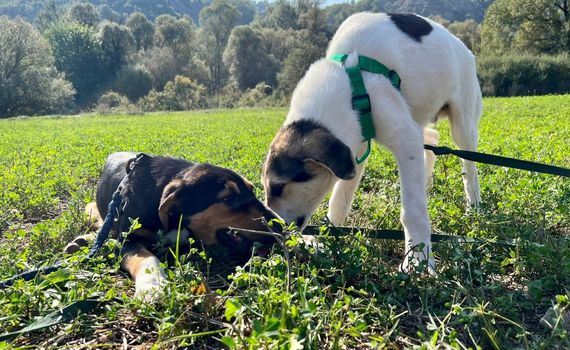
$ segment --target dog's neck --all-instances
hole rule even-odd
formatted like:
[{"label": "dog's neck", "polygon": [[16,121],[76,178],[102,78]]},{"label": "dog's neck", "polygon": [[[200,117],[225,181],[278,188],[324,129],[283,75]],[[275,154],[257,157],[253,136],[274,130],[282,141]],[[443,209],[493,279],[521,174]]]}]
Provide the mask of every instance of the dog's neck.
[{"label": "dog's neck", "polygon": [[352,109],[351,101],[352,93],[349,79],[343,67],[338,64],[325,59],[321,59],[312,65],[297,86],[292,96],[291,107],[284,124],[287,125],[299,120],[308,119],[315,121],[329,130],[333,135],[350,148],[354,156],[358,153],[363,145],[361,128],[358,119],[358,113]]}]

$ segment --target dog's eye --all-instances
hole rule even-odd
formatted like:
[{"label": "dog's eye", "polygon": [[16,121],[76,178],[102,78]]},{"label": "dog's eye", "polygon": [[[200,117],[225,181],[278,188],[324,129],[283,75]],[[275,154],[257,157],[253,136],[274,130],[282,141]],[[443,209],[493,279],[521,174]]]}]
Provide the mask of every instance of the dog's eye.
[{"label": "dog's eye", "polygon": [[221,199],[222,202],[230,202],[233,198],[234,200],[235,195],[230,193],[226,196],[222,198]]},{"label": "dog's eye", "polygon": [[274,184],[270,186],[270,195],[273,197],[278,197],[282,195],[283,189],[285,184]]},{"label": "dog's eye", "polygon": [[313,176],[307,172],[306,171],[302,171],[294,176],[292,179],[295,182],[305,182],[310,180]]}]

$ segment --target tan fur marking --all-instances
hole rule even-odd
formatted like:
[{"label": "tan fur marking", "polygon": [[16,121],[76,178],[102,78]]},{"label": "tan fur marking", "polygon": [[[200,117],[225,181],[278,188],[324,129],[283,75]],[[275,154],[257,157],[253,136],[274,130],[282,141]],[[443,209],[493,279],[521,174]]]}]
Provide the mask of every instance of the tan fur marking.
[{"label": "tan fur marking", "polygon": [[[216,244],[217,242],[215,234],[217,230],[229,227],[236,227],[257,230],[266,230],[260,218],[262,217],[261,213],[254,209],[250,209],[249,212],[235,212],[224,203],[216,203],[200,213],[191,216],[190,221],[190,228],[196,237],[201,240],[204,244]],[[256,239],[253,237],[247,237],[251,239]]]},{"label": "tan fur marking", "polygon": [[121,268],[126,271],[135,279],[139,272],[143,272],[140,270],[145,266],[148,259],[155,259],[155,256],[141,245],[137,245],[134,249],[126,253],[121,262]]},{"label": "tan fur marking", "polygon": [[91,202],[87,204],[85,208],[85,212],[88,216],[89,229],[91,230],[95,230],[99,229],[102,225],[103,221],[98,210],[97,206],[95,202]]}]

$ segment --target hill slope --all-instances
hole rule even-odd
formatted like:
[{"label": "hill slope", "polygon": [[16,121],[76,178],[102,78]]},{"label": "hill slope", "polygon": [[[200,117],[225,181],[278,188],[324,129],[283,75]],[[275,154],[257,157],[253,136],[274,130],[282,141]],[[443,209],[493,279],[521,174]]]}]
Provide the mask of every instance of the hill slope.
[{"label": "hill slope", "polygon": [[[486,9],[493,0],[361,0],[354,5],[359,9],[373,11],[400,12],[412,12],[427,16],[440,15],[451,21],[464,20],[468,18],[472,18],[478,21],[482,21]],[[169,14],[177,16],[188,15],[197,23],[199,12],[203,7],[211,2],[211,0],[83,0],[97,6],[100,10],[104,8],[107,13],[110,9],[125,18],[132,12],[139,11],[145,14],[148,18],[153,19],[161,14]],[[22,16],[31,22],[43,7],[45,0],[3,0],[0,4],[0,15],[6,15],[10,17]],[[72,0],[55,0],[57,4],[63,7],[74,1]],[[335,0],[331,3],[346,2],[346,0]],[[339,4],[343,6],[349,4]]]},{"label": "hill slope", "polygon": [[[162,14],[168,14],[178,16],[189,15],[197,22],[200,9],[212,1],[206,0],[86,0],[82,1],[91,3],[101,10],[104,7],[113,10],[125,18],[130,14],[137,11],[144,13],[148,18],[153,19]],[[43,7],[45,0],[7,0],[0,3],[0,15],[3,14],[12,17],[20,16],[32,21]],[[73,2],[72,0],[55,0],[58,5],[64,7]]]}]

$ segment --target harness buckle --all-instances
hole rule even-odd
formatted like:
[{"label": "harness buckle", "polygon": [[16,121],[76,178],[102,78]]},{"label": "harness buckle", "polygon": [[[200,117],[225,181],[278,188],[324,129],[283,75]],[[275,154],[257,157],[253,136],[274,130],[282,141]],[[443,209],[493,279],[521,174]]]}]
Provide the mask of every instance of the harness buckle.
[{"label": "harness buckle", "polygon": [[371,104],[369,94],[365,93],[367,94],[363,94],[354,96],[353,95],[351,100],[353,109],[360,112],[362,114],[371,112]]}]

